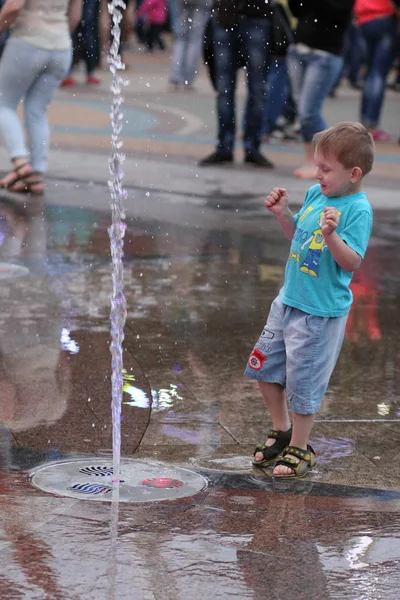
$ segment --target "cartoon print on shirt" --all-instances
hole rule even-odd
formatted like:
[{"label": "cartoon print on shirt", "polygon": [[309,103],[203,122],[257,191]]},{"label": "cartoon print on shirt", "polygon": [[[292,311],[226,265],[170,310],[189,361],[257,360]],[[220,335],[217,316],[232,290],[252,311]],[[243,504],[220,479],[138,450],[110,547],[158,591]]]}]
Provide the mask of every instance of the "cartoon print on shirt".
[{"label": "cartoon print on shirt", "polygon": [[[319,277],[319,265],[322,252],[327,248],[322,231],[322,224],[324,217],[324,212],[320,212],[318,223],[319,227],[313,231],[309,238],[304,242],[300,248],[302,252],[308,243],[308,250],[305,258],[300,268],[300,271],[314,277]],[[336,210],[336,211],[340,218],[341,211]]]},{"label": "cartoon print on shirt", "polygon": [[292,260],[296,263],[298,264],[299,263],[301,259],[301,255],[300,253],[292,252],[291,253],[288,260],[290,261]]}]

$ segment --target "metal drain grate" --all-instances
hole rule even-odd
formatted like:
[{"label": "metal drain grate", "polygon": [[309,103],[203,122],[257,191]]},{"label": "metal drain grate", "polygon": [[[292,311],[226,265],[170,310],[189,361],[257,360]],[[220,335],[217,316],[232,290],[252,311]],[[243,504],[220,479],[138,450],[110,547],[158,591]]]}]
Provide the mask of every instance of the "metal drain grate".
[{"label": "metal drain grate", "polygon": [[[193,495],[207,488],[207,481],[202,475],[184,468],[167,466],[161,463],[125,459],[121,461],[119,496],[119,502],[146,502],[177,499]],[[94,458],[90,459],[80,459],[50,463],[40,466],[29,474],[29,479],[33,485],[43,491],[58,495],[87,500],[112,502],[113,479],[113,469],[108,459]]]},{"label": "metal drain grate", "polygon": [[78,483],[80,484],[75,484],[66,489],[77,493],[90,495],[91,494],[107,494],[112,492],[112,486],[107,486],[88,483]]},{"label": "metal drain grate", "polygon": [[107,466],[101,466],[97,465],[97,466],[90,465],[79,469],[79,472],[82,473],[89,475],[102,476],[112,476],[113,474],[113,467]]}]

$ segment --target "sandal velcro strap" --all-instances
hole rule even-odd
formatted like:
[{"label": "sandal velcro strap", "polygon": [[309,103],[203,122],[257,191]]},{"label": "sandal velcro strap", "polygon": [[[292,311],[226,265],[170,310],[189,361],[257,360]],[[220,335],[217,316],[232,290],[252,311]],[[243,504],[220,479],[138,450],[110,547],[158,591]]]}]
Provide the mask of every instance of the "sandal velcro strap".
[{"label": "sandal velcro strap", "polygon": [[295,456],[303,460],[310,461],[311,459],[311,453],[316,454],[310,445],[309,444],[307,450],[304,450],[300,448],[292,446],[287,446],[284,451],[284,457],[288,454]]},{"label": "sandal velcro strap", "polygon": [[255,448],[254,453],[258,452],[262,452],[268,447],[264,444],[257,444]]},{"label": "sandal velcro strap", "polygon": [[269,438],[273,438],[277,439],[279,436],[281,432],[277,431],[279,430],[274,430],[272,429],[268,431],[267,436]]},{"label": "sandal velcro strap", "polygon": [[301,458],[303,460],[310,460],[311,456],[309,450],[303,450],[300,448],[295,447],[297,446],[286,446],[284,454],[285,457],[287,453],[293,456],[297,456],[297,458]]}]

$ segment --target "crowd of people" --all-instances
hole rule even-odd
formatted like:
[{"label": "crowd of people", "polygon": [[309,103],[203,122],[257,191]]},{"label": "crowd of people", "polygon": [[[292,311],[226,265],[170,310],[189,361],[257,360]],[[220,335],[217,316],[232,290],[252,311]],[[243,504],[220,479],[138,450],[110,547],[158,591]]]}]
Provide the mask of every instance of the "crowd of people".
[{"label": "crowd of people", "polygon": [[[122,9],[122,31],[120,51],[122,56],[132,33],[145,52],[166,51],[165,33],[171,39],[169,85],[171,90],[185,89],[192,90],[202,61],[206,64],[216,94],[217,140],[215,151],[200,161],[201,167],[233,163],[238,121],[235,106],[238,69],[245,67],[247,96],[242,125],[245,162],[261,168],[273,168],[273,164],[260,150],[261,144],[272,137],[303,140],[305,162],[293,172],[298,178],[313,178],[314,170],[311,142],[315,134],[327,128],[321,112],[328,94],[334,95],[338,83],[345,76],[352,86],[361,90],[359,121],[367,127],[375,141],[389,140],[391,136],[380,128],[380,120],[390,71],[394,72],[393,89],[400,87],[400,32],[399,22],[400,0],[277,0],[267,3],[261,0],[125,0],[126,7]],[[74,68],[84,60],[87,85],[97,85],[100,81],[96,71],[109,47],[111,36],[111,26],[107,0],[0,0],[0,42],[2,54],[0,65],[0,133],[9,154],[13,169],[0,182],[0,186],[23,192],[43,193],[49,141],[47,110],[57,86],[75,86]],[[25,120],[29,141],[29,150],[25,144],[23,130],[16,113],[17,104],[24,99]]]}]

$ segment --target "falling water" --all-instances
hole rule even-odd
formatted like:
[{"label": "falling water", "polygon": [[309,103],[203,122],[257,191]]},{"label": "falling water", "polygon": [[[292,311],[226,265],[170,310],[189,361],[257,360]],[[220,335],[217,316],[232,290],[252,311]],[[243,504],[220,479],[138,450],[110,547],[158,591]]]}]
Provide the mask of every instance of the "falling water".
[{"label": "falling water", "polygon": [[126,317],[126,302],[123,290],[123,242],[125,229],[123,201],[126,195],[123,186],[123,173],[122,166],[126,156],[122,151],[123,143],[121,137],[123,113],[122,107],[123,101],[122,89],[127,83],[120,73],[124,68],[119,52],[120,44],[122,11],[126,6],[124,0],[109,0],[108,9],[112,19],[112,41],[109,54],[109,63],[112,76],[111,90],[112,94],[110,115],[112,130],[111,140],[112,146],[111,155],[109,161],[110,178],[109,185],[111,196],[112,223],[109,230],[113,270],[112,270],[113,290],[111,300],[111,310],[110,314],[111,324],[112,384],[112,413],[113,435],[113,469],[114,477],[113,496],[118,495],[119,489],[120,459],[121,453],[121,409],[123,389],[123,354],[122,345],[124,337],[124,328]]},{"label": "falling water", "polygon": [[123,244],[125,229],[123,201],[126,195],[123,186],[123,172],[122,168],[125,156],[122,150],[123,143],[121,137],[123,113],[122,107],[123,101],[122,89],[128,82],[119,74],[124,68],[119,52],[120,46],[122,11],[126,6],[124,0],[109,0],[108,8],[112,21],[112,41],[109,53],[109,65],[112,76],[111,90],[112,94],[110,116],[112,129],[111,142],[112,147],[109,163],[110,178],[109,185],[111,200],[112,223],[108,231],[109,235],[112,259],[112,276],[113,286],[110,316],[111,326],[112,383],[113,478],[113,486],[111,512],[111,538],[110,555],[108,563],[109,581],[109,589],[108,598],[114,600],[116,591],[118,577],[117,568],[117,549],[118,531],[121,446],[121,411],[123,388],[123,352],[122,345],[124,337],[124,327],[126,319],[126,302],[123,290]]}]

